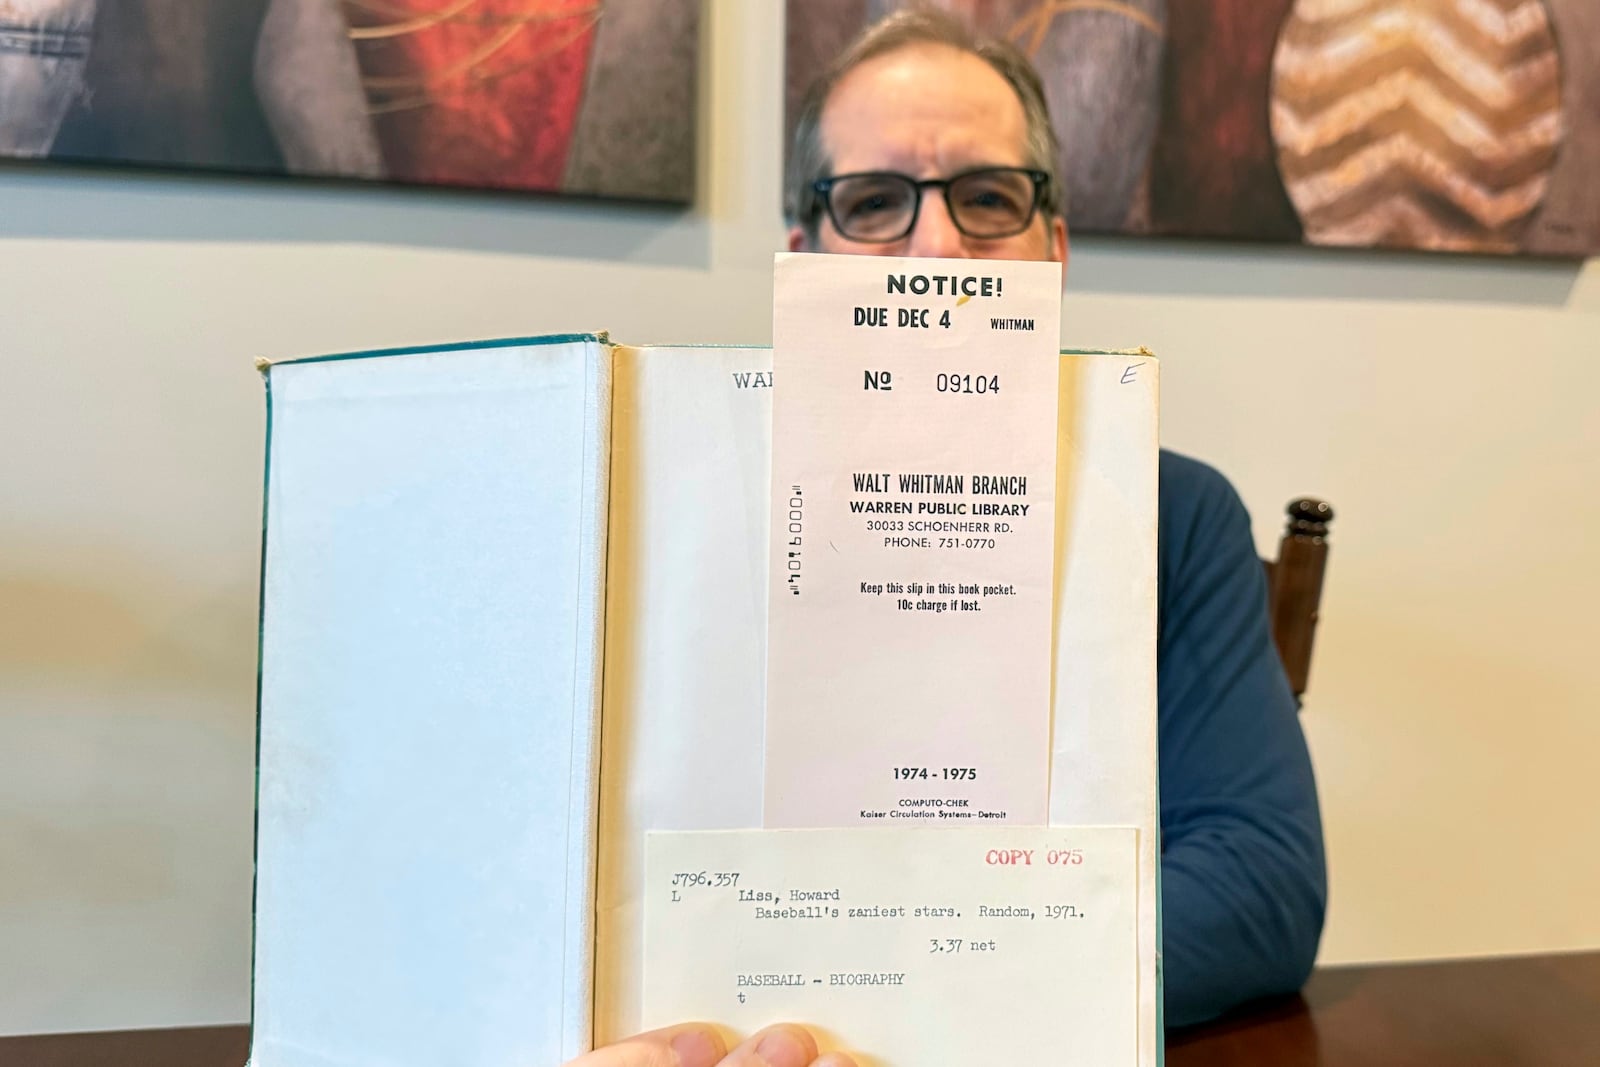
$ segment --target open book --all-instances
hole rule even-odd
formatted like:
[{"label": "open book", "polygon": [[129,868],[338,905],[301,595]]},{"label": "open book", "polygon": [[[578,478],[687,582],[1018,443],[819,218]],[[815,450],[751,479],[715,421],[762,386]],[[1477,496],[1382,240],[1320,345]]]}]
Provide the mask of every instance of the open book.
[{"label": "open book", "polygon": [[[598,335],[572,335],[284,361],[265,367],[270,408],[264,544],[252,1062],[259,1067],[386,1064],[553,1067],[587,1047],[637,1030],[644,954],[640,892],[647,831],[761,827],[771,408],[771,351],[757,348],[627,348]],[[1155,726],[1157,369],[1147,353],[1074,353],[1061,356],[1050,823],[1139,829],[1139,1064],[1160,1057]]]}]

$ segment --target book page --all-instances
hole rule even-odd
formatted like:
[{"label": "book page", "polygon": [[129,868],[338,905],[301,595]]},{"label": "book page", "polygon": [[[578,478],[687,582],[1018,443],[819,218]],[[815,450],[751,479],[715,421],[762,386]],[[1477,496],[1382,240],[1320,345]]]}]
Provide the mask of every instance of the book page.
[{"label": "book page", "polygon": [[1162,1040],[1157,949],[1159,842],[1157,754],[1157,542],[1159,361],[1144,352],[1067,354],[1062,357],[1057,495],[1055,633],[1050,825],[1123,825],[1139,827],[1139,1063],[1144,1067],[1158,1064]]},{"label": "book page", "polygon": [[596,963],[596,1040],[617,1040],[640,1030],[645,832],[656,829],[731,829],[760,827],[766,600],[765,574],[772,372],[770,351],[758,348],[616,348],[602,733]]},{"label": "book page", "polygon": [[[771,403],[775,382],[769,350],[734,348],[617,348],[615,358],[596,947],[596,1041],[617,1040],[641,1030],[646,834],[652,830],[751,830],[762,826]],[[1060,357],[1050,755],[1049,823],[1138,826],[1140,1064],[1153,1067],[1157,1048],[1155,959],[1157,834],[1155,693],[1156,435],[1157,362],[1147,354],[1069,354]]]}]

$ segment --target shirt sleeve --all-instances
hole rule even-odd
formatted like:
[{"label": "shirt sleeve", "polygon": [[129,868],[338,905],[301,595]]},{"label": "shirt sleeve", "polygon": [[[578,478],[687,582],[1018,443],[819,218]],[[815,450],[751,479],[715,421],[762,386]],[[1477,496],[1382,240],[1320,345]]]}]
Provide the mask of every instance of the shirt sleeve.
[{"label": "shirt sleeve", "polygon": [[1247,513],[1234,490],[1219,473],[1190,459],[1164,452],[1161,457],[1160,502],[1159,742],[1165,1015],[1168,1027],[1197,1023],[1251,999],[1298,990],[1310,973],[1321,932],[1326,904],[1326,878],[1321,824],[1312,769],[1294,701],[1270,635],[1264,569],[1256,554]]}]

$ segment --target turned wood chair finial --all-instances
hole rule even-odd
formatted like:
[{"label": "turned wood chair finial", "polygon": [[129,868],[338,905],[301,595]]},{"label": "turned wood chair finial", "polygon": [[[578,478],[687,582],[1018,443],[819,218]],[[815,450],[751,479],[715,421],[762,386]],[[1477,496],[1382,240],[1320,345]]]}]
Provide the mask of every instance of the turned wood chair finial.
[{"label": "turned wood chair finial", "polygon": [[1277,560],[1264,562],[1268,579],[1269,607],[1273,636],[1292,689],[1298,701],[1306,690],[1328,552],[1328,529],[1335,512],[1327,502],[1313,498],[1299,498],[1288,504],[1286,528],[1280,540]]}]

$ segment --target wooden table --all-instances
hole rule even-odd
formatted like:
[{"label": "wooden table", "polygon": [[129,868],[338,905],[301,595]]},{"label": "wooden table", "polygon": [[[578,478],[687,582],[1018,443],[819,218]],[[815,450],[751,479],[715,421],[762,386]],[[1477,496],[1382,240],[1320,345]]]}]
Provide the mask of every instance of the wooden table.
[{"label": "wooden table", "polygon": [[1582,954],[1324,969],[1316,972],[1300,997],[1168,1036],[1168,1067],[1303,1067],[1600,1067],[1600,951]]},{"label": "wooden table", "polygon": [[[1527,1067],[1597,1067],[1600,1063],[1600,951],[1570,955],[1325,969],[1315,975],[1301,996],[1169,1036],[1168,1067]],[[0,1038],[0,1065],[7,1067],[242,1067],[249,1046],[246,1026]]]}]

